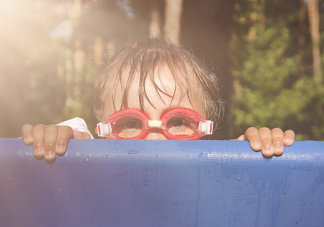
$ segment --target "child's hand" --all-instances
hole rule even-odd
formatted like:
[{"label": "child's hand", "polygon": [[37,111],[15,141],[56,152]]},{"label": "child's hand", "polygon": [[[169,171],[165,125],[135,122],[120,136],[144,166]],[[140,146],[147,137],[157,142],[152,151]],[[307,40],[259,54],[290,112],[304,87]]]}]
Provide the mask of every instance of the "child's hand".
[{"label": "child's hand", "polygon": [[22,137],[26,145],[30,145],[33,144],[34,156],[38,159],[46,158],[44,159],[49,162],[53,162],[57,155],[61,156],[65,154],[67,147],[67,143],[70,138],[77,139],[90,139],[90,135],[86,132],[81,132],[74,130],[68,126],[46,125],[39,124],[34,127],[29,124],[25,124],[22,128]]},{"label": "child's hand", "polygon": [[265,127],[258,129],[254,127],[249,127],[244,134],[237,138],[237,140],[249,140],[251,148],[255,151],[262,151],[263,156],[268,158],[274,156],[272,155],[278,156],[282,155],[284,146],[291,146],[294,142],[295,138],[295,134],[293,130],[288,130],[284,132],[280,128],[275,128],[271,130]]}]

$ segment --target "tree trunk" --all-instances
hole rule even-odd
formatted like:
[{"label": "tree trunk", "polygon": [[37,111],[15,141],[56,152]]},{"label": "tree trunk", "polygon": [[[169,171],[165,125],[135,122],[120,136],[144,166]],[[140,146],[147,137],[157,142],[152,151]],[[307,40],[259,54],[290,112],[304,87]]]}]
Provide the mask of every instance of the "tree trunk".
[{"label": "tree trunk", "polygon": [[102,37],[101,36],[97,36],[95,39],[93,48],[94,54],[94,61],[96,66],[98,70],[99,72],[102,65],[102,57],[104,46],[103,48],[103,44]]},{"label": "tree trunk", "polygon": [[180,44],[180,38],[181,22],[182,6],[183,0],[166,0],[165,3],[166,4],[165,9],[165,15],[164,32],[164,36],[172,41],[176,44]]},{"label": "tree trunk", "polygon": [[151,0],[150,3],[151,1],[150,23],[149,32],[150,38],[160,37],[161,35],[161,17],[160,12],[158,6],[158,0]]},{"label": "tree trunk", "polygon": [[299,17],[299,29],[298,48],[298,55],[300,56],[301,62],[298,68],[298,74],[301,75],[304,71],[304,67],[302,63],[303,55],[304,57],[305,39],[305,28],[306,10],[306,6],[304,0],[300,0]]},{"label": "tree trunk", "polygon": [[110,40],[107,44],[107,52],[108,50],[107,57],[108,59],[107,60],[111,59],[114,55],[115,53],[114,51],[115,47],[114,43],[111,41]]},{"label": "tree trunk", "polygon": [[318,1],[319,0],[308,0],[308,13],[309,17],[310,31],[312,39],[313,47],[313,65],[314,81],[317,82],[321,82],[322,80],[321,71],[320,50],[320,43],[319,22]]},{"label": "tree trunk", "polygon": [[74,57],[74,68],[76,72],[79,72],[83,70],[85,66],[86,59],[86,55],[84,50],[83,49],[81,45],[81,41],[79,40],[75,40]]}]

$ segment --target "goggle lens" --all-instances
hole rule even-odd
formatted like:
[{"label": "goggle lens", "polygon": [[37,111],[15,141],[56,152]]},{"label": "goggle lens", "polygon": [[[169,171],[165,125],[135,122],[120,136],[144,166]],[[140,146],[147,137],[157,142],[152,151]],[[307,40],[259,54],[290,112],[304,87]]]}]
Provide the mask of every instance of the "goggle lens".
[{"label": "goggle lens", "polygon": [[197,131],[199,122],[196,122],[194,119],[189,117],[190,116],[182,115],[174,115],[167,120],[167,129],[170,134],[175,136],[180,135],[187,135],[189,136],[195,133],[195,131]]},{"label": "goggle lens", "polygon": [[112,134],[114,134],[118,136],[119,137],[127,139],[139,136],[142,133],[143,129],[143,124],[142,119],[139,118],[139,117],[132,115],[134,116],[127,116],[121,117],[112,124]]}]

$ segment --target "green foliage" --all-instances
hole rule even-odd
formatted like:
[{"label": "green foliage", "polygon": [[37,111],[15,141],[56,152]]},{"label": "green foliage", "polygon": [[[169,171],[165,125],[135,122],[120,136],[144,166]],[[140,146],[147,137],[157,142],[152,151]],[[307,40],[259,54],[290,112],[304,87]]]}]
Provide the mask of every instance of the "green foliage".
[{"label": "green foliage", "polygon": [[[290,29],[295,20],[298,20],[298,8],[296,8],[287,15],[287,5],[296,6],[296,2],[288,1],[285,2],[285,7],[281,8],[282,12],[276,7],[277,1],[268,1],[265,2],[265,6],[275,8],[278,12],[275,14],[269,10],[262,11],[262,4],[259,8],[252,10],[247,7],[245,17],[247,18],[256,11],[260,14],[260,9],[265,17],[264,21],[256,20],[254,24],[241,23],[242,19],[236,21],[236,28],[232,38],[231,49],[231,53],[233,61],[234,93],[231,104],[231,113],[228,119],[230,123],[231,127],[229,131],[232,138],[236,136],[250,126],[261,127],[265,126],[270,128],[279,127],[283,129],[293,129],[297,134],[297,139],[304,139],[323,140],[324,136],[324,119],[323,114],[324,102],[322,98],[324,94],[324,89],[322,85],[314,82],[313,80],[310,62],[301,57],[296,46],[298,34],[296,29]],[[256,31],[256,39],[251,41],[247,37],[248,31],[252,26]],[[305,55],[311,57],[311,48],[309,44],[304,47]],[[285,12],[288,19],[284,20],[282,14]],[[299,72],[300,67],[304,67],[304,73]],[[242,7],[236,5],[236,9],[242,10]],[[240,1],[240,4],[246,5]],[[243,15],[242,11],[238,12]]]}]

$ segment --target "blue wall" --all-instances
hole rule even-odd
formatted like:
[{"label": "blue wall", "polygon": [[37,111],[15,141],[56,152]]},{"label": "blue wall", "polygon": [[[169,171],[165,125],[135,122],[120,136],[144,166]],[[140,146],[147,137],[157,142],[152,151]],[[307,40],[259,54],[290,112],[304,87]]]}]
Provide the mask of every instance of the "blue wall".
[{"label": "blue wall", "polygon": [[253,152],[247,142],[231,141],[151,141],[109,140],[70,140],[67,155],[58,158],[51,166],[44,161],[39,161],[34,158],[31,146],[25,146],[21,139],[0,139],[0,226],[159,226],[285,226],[324,227],[324,142],[315,142],[311,141],[297,142],[291,147],[286,148],[283,156],[266,159],[258,152]]}]

